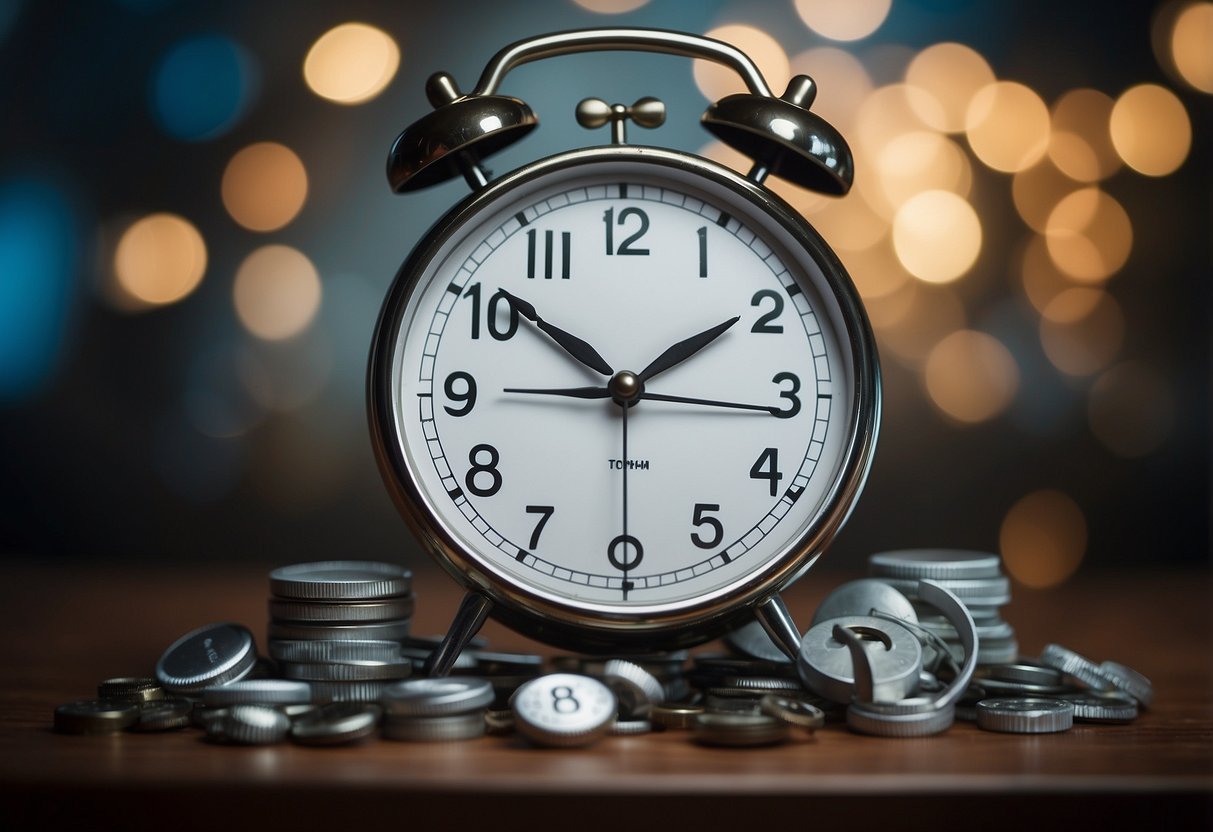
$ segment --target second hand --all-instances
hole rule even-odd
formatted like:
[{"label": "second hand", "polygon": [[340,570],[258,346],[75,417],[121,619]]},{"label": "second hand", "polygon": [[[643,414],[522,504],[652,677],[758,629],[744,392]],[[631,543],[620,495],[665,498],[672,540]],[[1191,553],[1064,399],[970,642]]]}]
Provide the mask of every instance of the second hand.
[{"label": "second hand", "polygon": [[622,513],[623,581],[623,599],[627,600],[629,588],[628,573],[630,562],[627,551],[629,538],[628,531],[628,411],[631,407],[625,402],[622,406],[622,487],[623,509]]}]

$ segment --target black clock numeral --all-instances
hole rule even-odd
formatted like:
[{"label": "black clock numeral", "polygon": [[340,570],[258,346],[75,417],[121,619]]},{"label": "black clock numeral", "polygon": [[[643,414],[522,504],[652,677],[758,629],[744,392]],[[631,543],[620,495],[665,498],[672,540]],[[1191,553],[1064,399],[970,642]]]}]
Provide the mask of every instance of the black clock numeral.
[{"label": "black clock numeral", "polygon": [[[513,337],[519,326],[518,312],[510,306],[503,295],[496,293],[489,299],[487,314],[487,328],[491,337],[498,341],[506,341]],[[470,285],[462,296],[472,298],[471,339],[475,340],[480,338],[481,326],[481,286],[479,282]],[[501,311],[503,304],[506,312],[506,322],[501,324]]]},{"label": "black clock numeral", "polygon": [[705,279],[708,275],[707,270],[707,226],[697,229],[699,258],[699,271],[698,276]]},{"label": "black clock numeral", "polygon": [[[605,237],[606,255],[649,255],[651,251],[647,248],[632,248],[632,244],[638,241],[649,229],[649,219],[647,215],[642,209],[634,207],[628,207],[621,210],[616,222],[614,208],[610,208],[605,211],[603,217],[606,232]],[[613,243],[614,235],[614,224],[624,226],[626,220],[633,215],[639,219],[639,228],[624,240],[616,251]]]},{"label": "black clock numeral", "polygon": [[764,289],[756,292],[751,299],[751,306],[760,307],[764,299],[770,299],[773,303],[773,308],[768,312],[760,316],[752,326],[751,333],[783,333],[783,325],[770,323],[781,315],[784,305],[782,297],[773,290]]},{"label": "black clock numeral", "polygon": [[[453,402],[463,402],[461,407],[444,406],[444,410],[453,417],[463,417],[470,413],[475,405],[477,397],[477,388],[475,380],[471,374],[461,371],[456,371],[448,375],[444,383],[444,390],[448,398]],[[463,392],[456,391],[456,382],[463,382],[464,388]]]},{"label": "black clock numeral", "polygon": [[573,689],[568,686],[562,685],[552,688],[551,693],[553,700],[553,709],[556,713],[563,714],[573,713],[579,710],[580,706],[579,702],[575,697]]},{"label": "black clock numeral", "polygon": [[[543,231],[544,239],[543,262],[543,278],[549,280],[553,278],[554,263],[554,240],[555,232],[551,230]],[[571,232],[560,232],[560,279],[570,280]],[[538,233],[535,229],[527,230],[527,279],[535,279],[537,271],[537,237]]]},{"label": "black clock numeral", "polygon": [[796,394],[801,388],[800,380],[795,374],[788,372],[779,372],[772,379],[772,383],[781,384],[786,381],[791,381],[791,390],[780,390],[780,397],[790,400],[790,407],[785,410],[774,411],[773,415],[779,418],[791,418],[797,415],[801,409],[801,401]]},{"label": "black clock numeral", "polygon": [[783,478],[783,474],[778,471],[778,451],[774,448],[766,448],[758,458],[750,470],[750,479],[765,479],[769,481],[771,497],[776,496],[779,480]]},{"label": "black clock numeral", "polygon": [[[472,466],[465,477],[465,484],[469,492],[481,497],[489,497],[494,495],[500,490],[502,483],[502,474],[496,469],[500,459],[499,452],[494,446],[482,443],[473,447],[469,453],[469,462]],[[487,474],[490,479],[490,486],[482,489],[477,483],[477,477],[481,474]],[[484,454],[488,454],[488,463],[481,463],[478,458]]]},{"label": "black clock numeral", "polygon": [[554,512],[554,506],[541,506],[529,505],[524,508],[527,514],[537,514],[541,515],[530,537],[528,548],[531,550],[537,549],[540,537],[546,525]]},{"label": "black clock numeral", "polygon": [[712,537],[708,539],[701,538],[698,533],[690,533],[690,539],[694,545],[703,549],[710,549],[719,545],[723,538],[724,532],[721,522],[715,517],[708,516],[708,512],[717,512],[721,509],[719,504],[700,504],[696,503],[693,512],[692,525],[698,527],[707,527],[713,530]]}]

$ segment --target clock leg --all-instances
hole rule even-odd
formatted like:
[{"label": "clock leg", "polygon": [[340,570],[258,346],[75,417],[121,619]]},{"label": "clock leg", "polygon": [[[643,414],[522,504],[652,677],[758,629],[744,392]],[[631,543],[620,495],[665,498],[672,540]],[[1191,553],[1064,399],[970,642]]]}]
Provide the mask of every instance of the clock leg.
[{"label": "clock leg", "polygon": [[492,601],[486,596],[470,591],[463,598],[447,633],[440,645],[431,653],[425,664],[424,673],[426,677],[443,677],[447,676],[458,657],[483,625],[492,607]]},{"label": "clock leg", "polygon": [[798,659],[802,637],[785,603],[779,595],[774,595],[755,608],[756,617],[773,642],[794,662]]}]

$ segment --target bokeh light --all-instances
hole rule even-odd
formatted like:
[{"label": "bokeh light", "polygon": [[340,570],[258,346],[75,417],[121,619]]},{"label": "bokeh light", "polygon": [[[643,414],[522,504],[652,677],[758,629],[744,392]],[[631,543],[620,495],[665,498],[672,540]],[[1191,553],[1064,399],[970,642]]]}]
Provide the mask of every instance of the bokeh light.
[{"label": "bokeh light", "polygon": [[1107,178],[1121,167],[1122,161],[1112,144],[1109,127],[1114,101],[1107,95],[1094,89],[1080,88],[1068,92],[1059,98],[1051,110],[1052,135],[1049,146],[1049,155],[1055,165],[1069,177],[1081,182],[1093,182]]},{"label": "bokeh light", "polygon": [[1124,315],[1118,302],[1110,295],[1098,289],[1074,288],[1061,293],[1048,304],[1043,312],[1040,327],[1041,342],[1047,357],[1055,367],[1068,375],[1080,377],[1093,375],[1111,364],[1122,345],[1125,328]]},{"label": "bokeh light", "polygon": [[1050,214],[1046,224],[1046,237],[1049,254],[1058,268],[1077,281],[1089,283],[1103,281],[1121,269],[1130,255],[1133,237],[1131,222],[1123,207],[1112,197],[1097,187],[1088,187],[1070,194],[1059,202]]},{"label": "bokeh light", "polygon": [[1028,493],[1011,507],[1001,525],[999,540],[1003,563],[1012,578],[1030,588],[1043,589],[1059,585],[1073,575],[1082,562],[1086,549],[1088,536],[1085,516],[1075,501],[1063,492],[1051,488]]},{"label": "bokeh light", "polygon": [[75,276],[76,221],[68,197],[53,185],[33,180],[11,180],[0,184],[0,403],[21,400],[41,391],[50,379],[63,350],[72,288]]},{"label": "bokeh light", "polygon": [[1204,93],[1213,93],[1213,3],[1201,2],[1191,4],[1180,11],[1174,22],[1169,43],[1171,56],[1176,70],[1182,79],[1194,88]]},{"label": "bokeh light", "polygon": [[1050,134],[1050,118],[1048,110],[1040,96],[1023,84],[1010,81],[1001,81],[985,86],[972,97],[966,117],[966,134],[973,151],[981,161],[994,170],[1011,173],[1030,167],[1042,158],[1048,150]]},{"label": "bokeh light", "polygon": [[1025,295],[1035,310],[1041,314],[1053,299],[1063,292],[1075,287],[1075,283],[1065,274],[1058,269],[1049,254],[1046,239],[1041,235],[1033,234],[1021,248],[1018,256],[1021,285]]},{"label": "bokeh light", "polygon": [[384,31],[364,23],[352,22],[334,27],[317,39],[306,55],[303,70],[305,81],[312,91],[323,98],[342,104],[358,104],[371,100],[382,92],[395,76],[400,63],[400,51],[395,41]]},{"label": "bokeh light", "polygon": [[235,154],[225,168],[221,184],[221,192],[223,203],[234,220],[246,228],[256,231],[272,231],[283,227],[293,220],[304,204],[308,188],[307,173],[299,157],[284,145],[273,142],[260,142],[246,147]]},{"label": "bokeh light", "polygon": [[[782,94],[791,76],[789,59],[784,49],[771,35],[756,27],[742,24],[728,24],[711,29],[705,33],[706,37],[718,39],[735,46],[751,58],[775,94]],[[716,63],[696,59],[693,63],[693,74],[696,85],[706,98],[715,101],[731,94],[748,91],[744,82],[735,71]]]},{"label": "bokeh light", "polygon": [[1116,150],[1127,165],[1140,173],[1151,176],[1164,176],[1176,170],[1187,156],[1191,142],[1191,124],[1183,105],[1174,93],[1163,87],[1152,84],[1140,84],[1125,91],[1115,102],[1110,119],[1111,140]]},{"label": "bokeh light", "polygon": [[1129,361],[1117,365],[1100,375],[1091,389],[1088,402],[1088,420],[1093,434],[1110,450],[1120,457],[1135,458],[1144,456],[1155,450],[1167,439],[1175,421],[1175,398],[1170,386],[1158,371],[1144,361]]},{"label": "bokeh light", "polygon": [[207,250],[201,234],[187,219],[171,213],[158,213],[141,218],[129,226],[121,236],[115,252],[113,265],[118,287],[137,306],[158,306],[177,302],[192,293],[204,276],[207,264]]},{"label": "bokeh light", "polygon": [[[935,130],[951,133],[964,132],[969,126],[970,104],[978,91],[994,83],[995,75],[987,62],[978,52],[960,43],[944,42],[928,47],[913,58],[906,71],[905,78],[906,83],[929,94],[931,106],[924,106],[925,98],[917,97],[910,101],[921,119]],[[974,112],[972,118],[980,118],[984,113]]]},{"label": "bokeh light", "polygon": [[893,244],[898,257],[909,273],[921,280],[932,283],[944,283],[956,280],[972,267],[981,249],[982,229],[975,210],[962,197],[948,191],[933,190],[921,193],[906,201],[898,210],[893,223]]},{"label": "bokeh light", "polygon": [[862,157],[876,159],[888,144],[904,133],[931,129],[926,121],[919,115],[920,111],[938,111],[942,119],[942,111],[937,101],[923,90],[901,83],[894,83],[877,88],[864,100],[856,117],[854,137],[849,139],[853,150]]},{"label": "bokeh light", "polygon": [[910,279],[897,290],[865,302],[877,335],[882,357],[890,356],[909,369],[920,370],[935,346],[948,335],[967,326],[967,317],[963,304],[951,287],[926,284]]},{"label": "bokeh light", "polygon": [[1017,213],[1032,230],[1044,234],[1048,227],[1049,216],[1060,201],[1080,188],[1080,183],[1062,173],[1050,159],[1045,158],[1029,168],[1016,172],[1012,178],[1012,197]]},{"label": "bokeh light", "polygon": [[602,14],[619,14],[635,10],[647,4],[650,0],[573,0],[577,5],[589,11]]},{"label": "bokeh light", "polygon": [[1011,353],[999,340],[986,333],[972,330],[961,330],[948,335],[932,349],[926,360],[924,380],[931,402],[948,417],[963,423],[977,423],[986,421],[1003,412],[1012,401],[1019,384],[1019,370]]},{"label": "bokeh light", "polygon": [[255,250],[246,258],[237,271],[234,288],[234,302],[239,319],[253,335],[268,340],[279,340],[298,335],[312,322],[320,306],[322,291],[319,275],[311,262],[302,252],[284,245],[268,245]]},{"label": "bokeh light", "polygon": [[911,278],[898,261],[889,238],[884,236],[881,241],[870,247],[856,251],[838,251],[839,256],[865,302],[869,302],[890,295],[906,284]]},{"label": "bokeh light", "polygon": [[875,159],[870,162],[877,185],[873,187],[860,186],[860,193],[882,217],[892,220],[899,208],[908,200],[925,191],[936,190],[950,191],[961,196],[968,196],[972,183],[972,168],[967,156],[960,146],[950,139],[933,132],[919,130],[901,134],[887,143]]},{"label": "bokeh light", "polygon": [[163,131],[176,138],[191,141],[207,140],[223,135],[238,123],[250,109],[259,87],[259,73],[253,56],[236,42],[220,35],[203,35],[187,39],[169,51],[155,72],[151,92],[152,112]]},{"label": "bokeh light", "polygon": [[795,8],[805,25],[821,36],[836,41],[854,41],[862,39],[874,33],[886,19],[891,8],[892,0],[848,0],[841,2],[834,0],[795,0]]}]

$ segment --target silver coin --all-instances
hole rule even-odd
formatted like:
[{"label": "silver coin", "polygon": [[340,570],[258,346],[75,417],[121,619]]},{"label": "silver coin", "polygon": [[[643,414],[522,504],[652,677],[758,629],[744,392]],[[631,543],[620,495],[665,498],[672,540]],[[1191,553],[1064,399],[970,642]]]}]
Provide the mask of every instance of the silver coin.
[{"label": "silver coin", "polygon": [[359,661],[355,660],[339,662],[311,663],[283,662],[281,668],[282,676],[288,679],[314,681],[356,681],[379,680],[399,680],[408,678],[413,673],[413,664],[405,658],[399,658],[392,661]]},{"label": "silver coin", "polygon": [[981,699],[976,706],[977,726],[985,730],[1008,733],[1051,733],[1065,731],[1072,727],[1075,710],[1071,702],[1055,699],[1033,698],[1014,699],[1008,698]]},{"label": "silver coin", "polygon": [[825,715],[824,711],[804,699],[777,694],[766,694],[760,701],[760,709],[762,713],[796,726],[812,731],[822,727],[825,721]]},{"label": "silver coin", "polygon": [[396,683],[386,680],[365,680],[361,681],[313,681],[309,683],[312,689],[314,701],[319,703],[340,702],[366,702],[377,703],[389,685]]},{"label": "silver coin", "polygon": [[1072,686],[1063,684],[1034,684],[1026,682],[1009,681],[1003,679],[982,677],[978,680],[982,689],[992,697],[1010,698],[1039,697],[1052,697],[1065,695],[1078,690]]},{"label": "silver coin", "polygon": [[131,730],[139,732],[159,732],[173,730],[190,726],[193,703],[183,700],[159,700],[143,706],[140,711],[137,721],[131,726]]},{"label": "silver coin", "polygon": [[277,597],[304,600],[341,601],[360,601],[410,594],[412,575],[408,569],[394,564],[364,561],[325,561],[292,565],[274,569],[269,575],[271,592]]},{"label": "silver coin", "polygon": [[980,678],[1009,682],[1016,682],[1049,687],[1062,685],[1062,673],[1054,668],[1046,666],[1022,662],[1011,664],[1002,664],[985,667],[977,674]]},{"label": "silver coin", "polygon": [[617,719],[611,726],[608,733],[615,736],[625,736],[638,735],[650,733],[653,729],[651,722],[646,719],[625,719],[621,720]]},{"label": "silver coin", "polygon": [[389,717],[384,720],[382,728],[384,738],[399,741],[426,742],[441,742],[470,740],[483,736],[486,732],[485,710],[481,710],[440,716],[416,717]]},{"label": "silver coin", "polygon": [[802,680],[809,690],[829,700],[843,704],[851,702],[854,685],[854,672],[850,651],[833,637],[834,626],[845,627],[866,637],[879,638],[884,648],[870,651],[875,700],[898,700],[910,695],[916,690],[923,659],[922,648],[917,638],[906,628],[887,620],[868,616],[849,616],[818,623],[809,630],[802,641],[798,665]]},{"label": "silver coin", "polygon": [[166,699],[167,694],[163,687],[156,679],[143,677],[118,677],[105,680],[98,687],[98,699],[129,703],[139,705]]},{"label": "silver coin", "polygon": [[181,637],[168,647],[158,661],[155,672],[158,680],[168,691],[179,693],[196,693],[206,688],[226,684],[244,678],[253,668],[258,659],[252,633],[242,625],[230,623],[219,623],[201,627]]},{"label": "silver coin", "polygon": [[707,691],[704,700],[705,712],[714,713],[733,713],[750,714],[761,713],[761,701],[763,694],[752,691],[727,688],[712,688]]},{"label": "silver coin", "polygon": [[884,552],[871,555],[869,559],[869,575],[909,579],[958,580],[994,577],[1000,574],[1000,558],[997,554],[951,549],[911,549]]},{"label": "silver coin", "polygon": [[411,619],[398,619],[390,621],[358,624],[318,624],[290,623],[271,621],[267,627],[267,634],[270,639],[287,640],[397,640],[407,635],[411,625]]},{"label": "silver coin", "polygon": [[511,699],[517,732],[536,745],[551,747],[574,747],[588,745],[605,735],[615,720],[618,706],[617,699],[609,687],[596,679],[576,674],[554,673],[533,679],[519,688]]},{"label": "silver coin", "polygon": [[270,639],[268,646],[271,657],[281,662],[298,662],[319,663],[339,661],[392,661],[402,657],[402,649],[399,642],[390,640],[286,640]]},{"label": "silver coin", "polygon": [[1112,690],[1115,686],[1105,673],[1092,661],[1066,647],[1056,644],[1048,644],[1042,651],[1038,661],[1043,664],[1061,671],[1095,690]]},{"label": "silver coin", "polygon": [[54,729],[62,733],[92,735],[119,733],[132,726],[139,718],[140,708],[136,704],[106,700],[82,700],[58,706],[54,713]]},{"label": "silver coin", "polygon": [[293,723],[296,719],[306,716],[315,712],[322,706],[314,703],[297,703],[299,704],[276,705],[275,707],[291,719]]},{"label": "silver coin", "polygon": [[487,710],[485,716],[486,733],[497,736],[509,735],[515,732],[514,720],[512,711],[507,709]]},{"label": "silver coin", "polygon": [[1134,697],[1120,693],[1099,693],[1088,691],[1066,694],[1062,698],[1074,706],[1074,719],[1089,722],[1116,724],[1125,724],[1135,720],[1139,712],[1138,702]]},{"label": "silver coin", "polygon": [[916,738],[936,735],[949,729],[954,723],[956,716],[956,707],[950,704],[942,707],[926,707],[899,713],[880,709],[877,703],[856,703],[849,705],[846,713],[848,728],[862,734],[892,738]]},{"label": "silver coin", "polygon": [[797,680],[779,677],[745,676],[725,676],[721,687],[750,691],[757,693],[784,692],[796,692],[804,690],[803,685]]},{"label": "silver coin", "polygon": [[856,616],[870,616],[873,609],[903,620],[917,623],[918,617],[908,596],[883,580],[868,578],[844,583],[831,592],[820,604],[814,614],[811,627],[832,619]]},{"label": "silver coin", "polygon": [[371,703],[342,702],[325,705],[293,721],[290,730],[290,738],[300,744],[312,746],[331,746],[351,744],[370,737],[376,732],[382,712],[378,705]]},{"label": "silver coin", "polygon": [[[1000,606],[1009,603],[1011,599],[1009,579],[1003,576],[975,579],[960,579],[948,580],[938,579],[937,582],[967,604],[971,598],[976,606]],[[917,595],[918,579],[880,578],[885,582],[912,600],[918,600]]]},{"label": "silver coin", "polygon": [[696,717],[692,727],[692,738],[697,742],[707,745],[733,747],[753,747],[780,744],[789,738],[789,723],[761,713],[749,714],[727,714],[705,713]]},{"label": "silver coin", "polygon": [[294,623],[360,623],[379,622],[410,618],[414,611],[414,601],[412,595],[373,601],[351,602],[334,602],[270,599],[268,605],[271,618],[276,621]]},{"label": "silver coin", "polygon": [[277,709],[260,705],[246,705],[242,704],[227,708],[225,713],[207,724],[208,736],[215,740],[244,745],[265,745],[281,742],[285,739],[290,726],[290,719]]},{"label": "silver coin", "polygon": [[664,700],[664,690],[660,682],[652,675],[636,664],[622,659],[611,659],[605,663],[602,679],[615,694],[619,704],[620,714],[624,719],[647,716],[653,706],[661,704]]},{"label": "silver coin", "polygon": [[226,685],[208,688],[202,691],[203,703],[208,707],[223,707],[243,704],[278,705],[309,703],[313,700],[313,691],[307,682],[281,679],[239,680]]},{"label": "silver coin", "polygon": [[1153,701],[1153,687],[1149,679],[1134,669],[1122,664],[1111,661],[1104,661],[1099,665],[1099,669],[1105,678],[1107,678],[1116,689],[1125,693],[1137,700],[1144,707],[1149,707]]},{"label": "silver coin", "polygon": [[487,680],[468,677],[411,679],[394,683],[386,687],[381,697],[381,702],[387,714],[393,717],[415,717],[438,716],[484,710],[494,701],[493,685]]},{"label": "silver coin", "polygon": [[742,655],[780,664],[791,664],[794,660],[786,655],[774,642],[759,621],[753,620],[742,627],[732,631],[724,637],[725,644],[731,649]]}]

